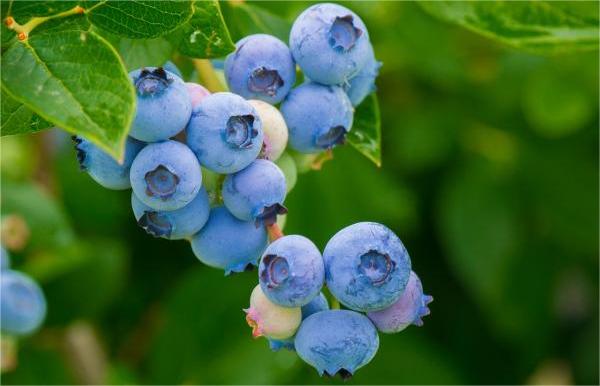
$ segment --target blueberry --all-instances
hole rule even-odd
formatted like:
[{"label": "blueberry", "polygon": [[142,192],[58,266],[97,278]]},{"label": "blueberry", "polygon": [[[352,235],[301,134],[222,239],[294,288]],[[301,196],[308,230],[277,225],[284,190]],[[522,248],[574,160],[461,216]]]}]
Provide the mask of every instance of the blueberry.
[{"label": "blueberry", "polygon": [[136,70],[129,74],[133,82],[137,97],[136,114],[129,135],[144,142],[153,142],[162,141],[174,136],[184,129],[190,117],[192,109],[190,97],[183,81],[177,76],[170,72],[166,71],[161,67],[149,67]]},{"label": "blueberry", "polygon": [[287,213],[287,209],[283,205],[286,193],[285,177],[282,172],[272,161],[257,159],[244,169],[236,173],[228,175],[223,182],[222,196],[224,204],[231,213],[241,220],[255,222],[257,226],[262,225],[273,225],[276,221],[277,215]]},{"label": "blueberry", "polygon": [[290,34],[290,47],[293,57],[307,77],[319,83],[332,85],[345,83],[362,69],[367,62],[369,50],[369,37],[366,27],[361,19],[353,12],[342,6],[329,3],[323,3],[314,5],[305,10],[294,22]]},{"label": "blueberry", "polygon": [[396,333],[401,331],[412,324],[419,326],[423,325],[422,317],[427,315],[431,312],[427,306],[434,299],[428,295],[424,295],[421,281],[415,273],[411,271],[409,280],[405,290],[401,297],[389,307],[379,311],[368,312],[368,316],[378,329],[380,331],[386,333]]},{"label": "blueberry", "polygon": [[131,188],[130,178],[129,174],[132,163],[135,157],[144,146],[143,143],[132,138],[128,137],[126,141],[124,159],[122,163],[118,162],[113,158],[95,145],[79,136],[72,136],[73,141],[74,141],[80,168],[85,171],[98,183],[105,188],[119,190]]},{"label": "blueberry", "polygon": [[236,43],[236,50],[227,56],[224,70],[229,89],[233,92],[247,99],[259,99],[272,104],[279,103],[287,94],[295,82],[296,70],[293,58],[286,44],[273,36],[264,34],[256,34],[245,37]]},{"label": "blueberry", "polygon": [[324,266],[322,257],[317,247],[308,238],[298,235],[287,235],[272,242],[264,253],[259,265],[259,282],[264,293],[272,302],[285,307],[300,307],[307,304],[318,295],[324,281]]},{"label": "blueberry", "polygon": [[311,82],[307,82],[293,89],[281,105],[281,110],[289,130],[289,143],[292,148],[303,153],[314,153],[329,149],[344,142],[346,134],[351,129],[353,120],[353,107],[346,94],[340,86],[326,86]]},{"label": "blueberry", "polygon": [[225,270],[226,276],[232,272],[242,272],[256,265],[259,258],[267,246],[267,233],[264,227],[257,227],[251,222],[242,221],[233,216],[226,208],[221,206],[213,208],[210,213],[208,222],[192,239],[192,249],[197,258],[207,265]]},{"label": "blueberry", "polygon": [[4,271],[10,268],[10,256],[6,249],[4,247],[0,246],[0,270]]},{"label": "blueberry", "polygon": [[302,315],[303,320],[315,313],[327,310],[329,310],[329,306],[328,302],[326,298],[321,291],[317,296],[312,299],[309,303],[301,307]]},{"label": "blueberry", "polygon": [[289,337],[291,338],[283,339],[278,339],[266,338],[268,339],[269,347],[271,350],[276,352],[282,350],[280,349],[285,349],[291,351],[295,351],[294,342],[294,338],[296,337]]},{"label": "blueberry", "polygon": [[185,206],[179,209],[171,211],[158,211],[142,203],[133,192],[131,198],[131,203],[135,217],[139,225],[146,230],[146,232],[156,237],[161,237],[173,240],[189,238],[199,231],[206,223],[208,219],[210,210],[209,198],[204,188],[200,188],[199,192],[193,200]]},{"label": "blueberry", "polygon": [[261,153],[261,157],[275,162],[282,154],[286,147],[288,139],[288,130],[284,119],[279,110],[275,107],[265,102],[258,100],[249,100],[248,102],[255,108],[261,120],[264,134],[263,145]]},{"label": "blueberry", "polygon": [[23,335],[28,334],[34,331],[41,325],[46,313],[46,301],[40,287],[29,277],[19,272],[10,270],[4,270],[0,276],[0,325],[3,333],[11,335]]},{"label": "blueberry", "polygon": [[275,162],[277,166],[281,169],[285,177],[287,194],[294,188],[297,181],[297,173],[298,173],[296,164],[293,158],[287,153],[283,153],[281,157]]},{"label": "blueberry", "polygon": [[187,127],[187,143],[194,152],[203,166],[217,173],[234,173],[248,166],[258,155],[262,147],[263,139],[263,133],[261,121],[255,109],[245,100],[241,97],[231,93],[224,92],[212,94],[204,98],[194,111]]},{"label": "blueberry", "polygon": [[295,333],[301,321],[301,311],[299,307],[293,308],[280,306],[271,302],[262,291],[258,284],[253,290],[250,299],[250,307],[244,310],[246,313],[246,319],[248,323],[253,329],[252,333],[255,338],[262,336],[270,339],[283,340],[292,337]]},{"label": "blueberry", "polygon": [[[315,313],[322,311],[328,310],[329,306],[327,300],[323,294],[324,293],[319,293],[319,295],[315,297],[307,304],[301,307],[302,320]],[[278,351],[281,349],[285,349],[293,351],[295,350],[294,345],[294,338],[289,338],[283,340],[269,339],[269,346],[272,351]]]},{"label": "blueberry", "polygon": [[326,375],[333,376],[339,373],[344,378],[350,377],[356,370],[370,362],[376,353],[379,345],[379,340],[376,328],[366,316],[350,310],[328,310],[313,314],[303,321],[296,335],[295,342],[295,347],[298,354],[304,361],[316,368],[320,375]]},{"label": "blueberry", "polygon": [[187,146],[179,142],[173,141],[166,141],[148,145],[139,152],[131,167],[130,176],[133,192],[146,205],[156,210],[163,211],[175,210],[183,207],[192,201],[201,189],[202,177],[199,164],[195,156]]},{"label": "blueberry", "polygon": [[375,80],[378,75],[382,63],[375,59],[372,47],[370,47],[369,54],[369,58],[366,64],[357,75],[352,78],[348,83],[343,86],[353,106],[357,106],[370,94],[375,91]]},{"label": "blueberry", "polygon": [[171,61],[167,61],[163,66],[163,67],[166,71],[170,72],[175,75],[182,79],[183,79],[183,76],[181,72],[177,66]]},{"label": "blueberry", "polygon": [[401,240],[388,228],[380,224],[369,222],[361,222],[349,226],[341,230],[330,239],[325,248],[323,255],[325,267],[327,285],[332,294],[347,307],[357,311],[374,311],[386,308],[400,298],[408,282],[411,269],[411,263],[410,258]]},{"label": "blueberry", "polygon": [[206,97],[211,94],[206,88],[201,85],[191,82],[185,83],[187,89],[190,96],[192,107],[192,111],[194,111],[200,103]]}]

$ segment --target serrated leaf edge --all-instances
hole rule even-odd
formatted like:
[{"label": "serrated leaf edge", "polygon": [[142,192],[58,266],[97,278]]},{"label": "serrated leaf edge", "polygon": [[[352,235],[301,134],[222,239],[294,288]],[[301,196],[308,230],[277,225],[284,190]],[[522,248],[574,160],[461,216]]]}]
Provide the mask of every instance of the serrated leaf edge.
[{"label": "serrated leaf edge", "polygon": [[[125,135],[119,140],[115,149],[105,145],[99,138],[93,135],[86,135],[85,138],[93,143],[106,152],[118,161],[122,162],[124,155],[125,145],[129,130],[133,121],[136,109],[136,96],[134,88],[129,84],[130,93],[133,101],[133,105],[127,120]],[[75,128],[50,117],[35,106],[30,104],[14,95],[5,85],[4,82],[0,82],[0,88],[11,97],[47,121],[54,124],[60,128],[73,134],[80,135],[79,131]],[[122,59],[114,47],[104,38],[90,29],[86,32],[92,34],[107,46],[114,54],[121,66],[125,74],[129,74]],[[33,53],[37,62],[43,65],[47,71],[47,66],[40,60],[35,51],[27,42],[18,42],[14,44],[25,44]]]}]

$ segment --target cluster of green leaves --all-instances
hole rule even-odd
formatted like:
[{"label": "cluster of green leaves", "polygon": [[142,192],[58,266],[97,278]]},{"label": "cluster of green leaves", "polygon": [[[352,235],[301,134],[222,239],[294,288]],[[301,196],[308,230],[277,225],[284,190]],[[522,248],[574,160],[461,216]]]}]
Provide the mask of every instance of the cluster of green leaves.
[{"label": "cluster of green leaves", "polygon": [[[220,57],[233,50],[234,46],[224,23],[217,1],[38,1],[34,2],[2,1],[2,21],[10,16],[19,24],[25,26],[32,21],[44,21],[38,27],[33,29],[25,41],[18,41],[15,31],[2,26],[2,135],[33,132],[55,125],[75,134],[80,134],[96,143],[116,158],[121,157],[125,140],[135,112],[135,94],[127,73],[133,65],[161,65],[170,58],[175,49],[188,56],[203,58]],[[83,7],[84,13],[63,14],[77,6]]]}]

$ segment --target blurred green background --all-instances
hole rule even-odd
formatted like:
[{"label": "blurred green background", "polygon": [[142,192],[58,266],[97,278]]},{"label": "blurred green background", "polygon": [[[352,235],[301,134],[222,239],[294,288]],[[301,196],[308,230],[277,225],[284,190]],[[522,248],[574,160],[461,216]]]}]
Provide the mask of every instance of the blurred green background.
[{"label": "blurred green background", "polygon": [[[335,158],[318,171],[302,174],[286,201],[289,211],[285,233],[307,235],[322,249],[334,232],[351,223],[369,220],[386,224],[403,239],[427,292],[436,298],[422,328],[412,327],[399,334],[381,336],[380,350],[372,362],[356,374],[349,384],[564,383],[598,384],[598,268],[598,104],[598,51],[542,57],[514,49],[434,18],[413,2],[349,3],[366,22],[379,60],[385,62],[377,83],[382,115],[383,167],[379,169],[350,147],[335,149]],[[159,384],[200,383],[241,383],[328,384],[342,381],[321,378],[291,352],[271,353],[265,340],[253,341],[242,311],[257,280],[255,271],[224,278],[222,272],[199,264],[186,241],[171,242],[152,238],[137,227],[130,209],[130,193],[104,190],[78,169],[75,154],[65,135],[54,130],[34,135],[1,138],[3,241],[13,243],[13,264],[42,282],[50,307],[44,329],[18,342],[15,370],[2,374],[2,383],[66,384],[70,383]],[[255,4],[262,22],[224,3],[222,11],[235,41],[249,32],[264,31],[286,37],[290,23],[307,2]],[[24,218],[29,238],[19,220]]]}]

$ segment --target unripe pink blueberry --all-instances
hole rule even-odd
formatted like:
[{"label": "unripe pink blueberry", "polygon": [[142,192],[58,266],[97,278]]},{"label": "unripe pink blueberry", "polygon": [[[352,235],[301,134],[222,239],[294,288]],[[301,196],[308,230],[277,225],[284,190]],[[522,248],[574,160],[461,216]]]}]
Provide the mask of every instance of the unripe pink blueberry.
[{"label": "unripe pink blueberry", "polygon": [[185,85],[189,93],[192,105],[192,110],[194,110],[201,102],[205,97],[211,94],[206,88],[199,84],[191,82],[186,82]]},{"label": "unripe pink blueberry", "polygon": [[424,294],[421,282],[417,275],[411,270],[408,283],[403,294],[397,301],[387,308],[379,311],[369,312],[367,315],[375,325],[380,332],[387,333],[396,333],[403,330],[412,324],[419,326],[423,325],[422,317],[428,315],[430,311],[427,305],[433,301],[433,297]]},{"label": "unripe pink blueberry", "polygon": [[246,313],[246,320],[251,328],[253,337],[257,338],[261,336],[272,339],[285,339],[294,335],[301,322],[302,316],[300,307],[290,308],[277,305],[270,301],[264,294],[260,286],[261,285],[257,285],[252,292],[250,299],[250,307],[244,310]]}]

